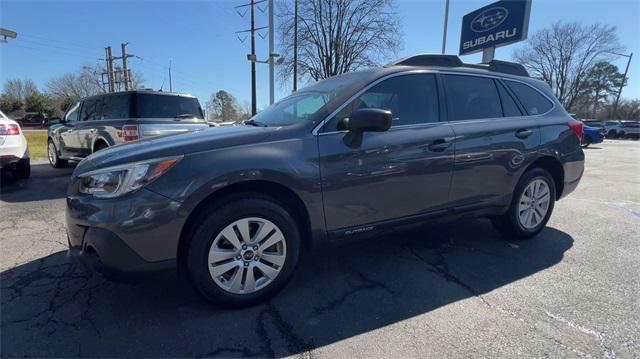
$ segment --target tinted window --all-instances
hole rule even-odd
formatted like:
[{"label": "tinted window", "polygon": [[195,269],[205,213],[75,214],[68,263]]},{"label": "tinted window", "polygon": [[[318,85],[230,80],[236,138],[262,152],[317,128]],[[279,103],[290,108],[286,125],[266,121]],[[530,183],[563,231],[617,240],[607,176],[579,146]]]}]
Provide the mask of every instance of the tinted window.
[{"label": "tinted window", "polygon": [[181,115],[185,116],[190,115],[194,117],[202,119],[203,115],[198,100],[192,97],[166,95],[142,94],[138,93],[135,97],[136,116],[139,118],[173,118]]},{"label": "tinted window", "polygon": [[105,96],[103,102],[103,119],[123,119],[129,117],[130,103],[130,94],[119,94],[117,95]]},{"label": "tinted window", "polygon": [[497,84],[502,105],[503,113],[505,117],[521,116],[522,114],[515,101],[504,87],[503,85],[498,82]]},{"label": "tinted window", "polygon": [[355,110],[366,108],[382,109],[391,111],[393,118],[392,126],[437,122],[439,120],[437,87],[434,75],[426,74],[397,76],[383,81],[368,90],[341,110],[333,122],[335,127],[339,119],[347,117]]},{"label": "tinted window", "polygon": [[79,113],[78,111],[80,103],[74,103],[67,112],[65,119],[66,122],[77,122],[79,118]]},{"label": "tinted window", "polygon": [[81,108],[80,122],[81,121],[89,121],[93,120],[97,118],[96,113],[97,105],[102,103],[99,99],[90,99],[83,101]]},{"label": "tinted window", "polygon": [[451,108],[452,118],[454,121],[475,119],[503,117],[500,100],[496,86],[493,79],[480,77],[453,75],[445,75],[446,81],[446,93]]},{"label": "tinted window", "polygon": [[527,85],[518,82],[510,81],[506,81],[507,85],[511,88],[529,115],[533,115],[542,114],[548,111],[552,108],[553,104],[536,90]]}]

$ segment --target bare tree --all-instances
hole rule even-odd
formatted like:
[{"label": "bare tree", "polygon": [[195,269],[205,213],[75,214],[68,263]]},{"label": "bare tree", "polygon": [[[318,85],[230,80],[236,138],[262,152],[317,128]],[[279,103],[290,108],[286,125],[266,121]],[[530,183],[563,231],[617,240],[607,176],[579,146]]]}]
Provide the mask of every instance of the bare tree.
[{"label": "bare tree", "polygon": [[623,50],[618,40],[615,27],[601,24],[583,25],[576,23],[567,23],[557,22],[550,27],[536,32],[529,40],[524,47],[515,51],[514,56],[515,60],[521,63],[531,71],[533,75],[540,78],[549,84],[564,107],[571,111],[581,91],[585,75],[596,63],[609,60],[612,52],[618,52]]},{"label": "bare tree", "polygon": [[[396,55],[401,46],[400,22],[393,5],[393,0],[307,0],[299,2],[298,15],[298,66],[301,77],[305,76],[315,81],[358,69],[376,66]],[[279,8],[281,49],[285,62],[278,68],[281,79],[289,79],[293,71],[293,29],[294,15],[292,1],[282,2]]]},{"label": "bare tree", "polygon": [[9,96],[23,103],[25,102],[27,98],[38,91],[36,85],[33,80],[29,79],[22,80],[20,79],[10,79],[5,82],[3,92]]},{"label": "bare tree", "polygon": [[230,121],[234,121],[238,120],[238,106],[237,101],[234,97],[224,90],[221,90],[211,95],[210,100],[206,104],[207,111],[210,115],[214,116],[214,119],[218,119],[224,122]]}]

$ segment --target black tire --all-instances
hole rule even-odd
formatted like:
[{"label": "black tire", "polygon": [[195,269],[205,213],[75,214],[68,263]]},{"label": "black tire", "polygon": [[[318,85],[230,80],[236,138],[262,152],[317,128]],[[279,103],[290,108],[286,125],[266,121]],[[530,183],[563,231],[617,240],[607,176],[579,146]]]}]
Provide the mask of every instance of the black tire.
[{"label": "black tire", "polygon": [[[288,281],[297,265],[300,249],[300,235],[298,227],[293,217],[282,205],[271,199],[257,195],[236,197],[219,206],[207,210],[205,214],[195,225],[186,256],[188,274],[195,289],[211,302],[226,307],[244,307],[256,304],[264,301],[276,294]],[[226,227],[235,221],[250,217],[259,217],[269,220],[279,228],[283,234],[286,245],[285,261],[275,279],[264,287],[252,293],[244,294],[231,293],[216,284],[209,271],[208,255],[211,247],[217,235]]]},{"label": "black tire", "polygon": [[[554,179],[546,170],[539,168],[533,168],[524,173],[520,179],[514,191],[512,200],[506,213],[500,216],[492,218],[492,222],[497,230],[504,236],[508,238],[519,239],[528,239],[539,233],[546,225],[553,211],[556,195],[556,191]],[[527,186],[533,181],[538,179],[543,180],[548,187],[550,197],[548,209],[542,221],[538,223],[535,227],[529,229],[524,227],[520,222],[519,217],[519,207],[521,197]]]},{"label": "black tire", "polygon": [[21,179],[26,179],[30,177],[31,170],[30,165],[30,159],[22,159],[17,165],[15,169],[14,167],[13,174],[14,178]]},{"label": "black tire", "polygon": [[610,139],[615,139],[619,136],[618,135],[616,130],[610,130],[607,135],[606,137]]},{"label": "black tire", "polygon": [[62,159],[59,158],[57,149],[54,142],[50,139],[48,141],[48,160],[52,167],[57,168],[62,168],[67,167],[69,161]]},{"label": "black tire", "polygon": [[592,142],[590,137],[584,137],[581,145],[583,149],[584,148],[587,148],[591,143]]},{"label": "black tire", "polygon": [[99,141],[94,147],[94,153],[107,148],[110,147],[107,144],[102,141]]}]

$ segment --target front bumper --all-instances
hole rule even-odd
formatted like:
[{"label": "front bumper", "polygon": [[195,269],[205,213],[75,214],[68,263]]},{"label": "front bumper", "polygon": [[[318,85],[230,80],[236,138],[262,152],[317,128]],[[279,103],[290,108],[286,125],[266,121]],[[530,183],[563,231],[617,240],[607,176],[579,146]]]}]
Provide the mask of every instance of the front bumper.
[{"label": "front bumper", "polygon": [[180,203],[145,189],[128,194],[120,198],[108,199],[97,199],[92,196],[73,192],[76,183],[72,182],[67,199],[66,217],[69,246],[69,256],[79,260],[86,267],[109,279],[125,280],[148,276],[153,273],[175,269],[178,245],[181,231],[186,219],[179,214]]}]

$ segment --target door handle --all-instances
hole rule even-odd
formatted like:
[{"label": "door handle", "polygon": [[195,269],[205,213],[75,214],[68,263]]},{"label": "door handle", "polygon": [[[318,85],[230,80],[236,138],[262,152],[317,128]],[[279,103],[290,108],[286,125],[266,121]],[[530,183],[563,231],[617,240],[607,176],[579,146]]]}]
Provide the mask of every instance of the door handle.
[{"label": "door handle", "polygon": [[518,129],[515,134],[515,136],[519,138],[524,139],[532,135],[533,133],[533,131],[529,129]]},{"label": "door handle", "polygon": [[444,139],[437,139],[432,142],[432,143],[428,145],[428,149],[431,151],[436,152],[441,152],[447,149],[451,144],[452,143]]}]

